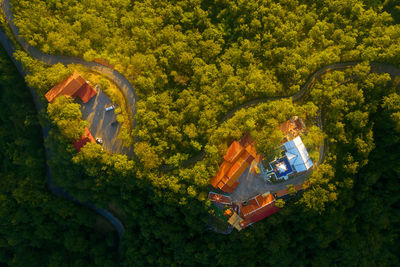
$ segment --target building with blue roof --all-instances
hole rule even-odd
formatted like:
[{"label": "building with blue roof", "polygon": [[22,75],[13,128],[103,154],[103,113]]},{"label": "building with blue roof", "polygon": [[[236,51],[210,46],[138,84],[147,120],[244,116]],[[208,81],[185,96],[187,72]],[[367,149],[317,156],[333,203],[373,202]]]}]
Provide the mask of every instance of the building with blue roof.
[{"label": "building with blue roof", "polygon": [[296,138],[292,140],[285,143],[284,144],[285,150],[286,150],[285,154],[290,164],[297,173],[303,172],[308,170],[313,166],[313,162],[309,156],[307,151],[302,141],[300,136],[297,136]]}]

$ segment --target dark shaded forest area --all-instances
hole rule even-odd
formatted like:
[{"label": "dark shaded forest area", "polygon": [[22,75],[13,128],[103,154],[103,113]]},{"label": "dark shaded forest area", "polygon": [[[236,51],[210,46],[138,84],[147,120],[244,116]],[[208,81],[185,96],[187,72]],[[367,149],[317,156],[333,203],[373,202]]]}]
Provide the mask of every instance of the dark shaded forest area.
[{"label": "dark shaded forest area", "polygon": [[67,201],[62,200],[51,194],[46,187],[45,159],[43,141],[38,115],[29,92],[22,78],[2,47],[0,49],[0,177],[0,263],[6,263],[11,266],[85,266],[97,264],[104,265],[112,264],[117,258],[117,253],[109,253],[114,250],[115,242],[115,236],[109,226],[92,212]]},{"label": "dark shaded forest area", "polygon": [[[1,161],[0,260],[12,266],[45,265],[152,266],[178,265],[193,266],[298,266],[306,265],[319,266],[399,266],[400,236],[400,78],[371,72],[370,62],[379,62],[400,68],[400,5],[395,1],[354,0],[208,1],[192,0],[178,1],[56,1],[11,1],[16,23],[26,41],[47,53],[81,57],[88,61],[100,58],[109,62],[133,84],[139,99],[134,118],[136,126],[131,135],[137,159],[106,153],[99,144],[89,143],[77,154],[70,142],[82,133],[84,123],[77,104],[66,98],[59,98],[38,117],[23,81],[2,53],[1,70],[0,156]],[[294,115],[300,115],[305,121],[310,132],[304,141],[314,161],[319,157],[318,148],[325,136],[328,143],[328,152],[323,163],[312,173],[310,188],[287,202],[280,212],[242,231],[224,236],[207,230],[206,223],[211,206],[207,198],[210,178],[214,175],[229,144],[249,131],[259,144],[257,150],[271,154],[279,139],[278,126]],[[122,221],[125,227],[121,262],[117,260],[114,231],[92,212],[51,195],[46,188],[44,144],[54,152],[49,163],[56,182],[82,201],[89,201],[108,209]],[[72,68],[59,65],[48,66],[32,58],[25,51],[17,51],[16,56],[30,73],[25,80],[41,97]],[[346,69],[332,70],[313,82],[302,100],[276,99],[238,111],[227,121],[222,120],[229,112],[247,101],[290,96],[298,92],[312,73],[329,64],[352,61],[361,63]],[[38,119],[50,128],[50,137],[43,143]],[[182,164],[202,151],[205,157],[190,164]],[[321,113],[324,126],[322,131],[315,122]],[[166,164],[175,168],[167,172],[162,169]]]}]

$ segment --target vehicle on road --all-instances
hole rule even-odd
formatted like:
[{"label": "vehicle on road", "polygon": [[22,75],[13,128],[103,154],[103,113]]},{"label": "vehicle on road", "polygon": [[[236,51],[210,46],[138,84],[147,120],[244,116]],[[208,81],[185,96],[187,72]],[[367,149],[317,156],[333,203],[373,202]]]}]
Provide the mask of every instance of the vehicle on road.
[{"label": "vehicle on road", "polygon": [[103,144],[103,139],[98,137],[97,136],[95,140],[97,141],[95,142],[101,145]]},{"label": "vehicle on road", "polygon": [[106,111],[114,110],[115,109],[115,105],[112,105],[105,108]]}]

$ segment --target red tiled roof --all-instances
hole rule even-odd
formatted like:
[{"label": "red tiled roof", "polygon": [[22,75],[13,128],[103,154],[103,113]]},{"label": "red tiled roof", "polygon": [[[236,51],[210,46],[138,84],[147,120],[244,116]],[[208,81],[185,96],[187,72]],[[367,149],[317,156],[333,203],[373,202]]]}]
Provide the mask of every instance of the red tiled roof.
[{"label": "red tiled roof", "polygon": [[253,223],[250,219],[247,219],[243,220],[243,221],[239,223],[240,227],[243,229],[252,224]]},{"label": "red tiled roof", "polygon": [[240,174],[244,172],[244,170],[248,167],[248,163],[245,161],[236,161],[230,169],[225,175],[229,178],[230,178],[227,182],[227,184],[231,186],[240,175]]},{"label": "red tiled roof", "polygon": [[267,205],[263,207],[244,219],[240,224],[241,227],[244,228],[269,216],[279,211],[280,210],[277,206],[276,208],[274,201],[273,203]]},{"label": "red tiled roof", "polygon": [[72,96],[75,97],[80,97],[83,102],[86,103],[94,96],[96,95],[96,91],[88,84],[86,83]]},{"label": "red tiled roof", "polygon": [[46,99],[51,103],[53,102],[56,97],[60,95],[64,95],[72,97],[76,97],[79,96],[85,103],[89,101],[96,93],[94,89],[81,77],[76,70],[72,75],[56,85],[50,90],[45,94]]},{"label": "red tiled roof", "polygon": [[271,205],[266,206],[255,214],[251,217],[251,221],[254,223],[259,221],[279,211],[281,209],[277,207],[276,207],[274,203],[269,204]]},{"label": "red tiled roof", "polygon": [[86,126],[84,134],[80,139],[75,141],[73,144],[77,152],[79,152],[84,145],[89,142],[95,142],[95,140],[91,134],[88,128]]}]

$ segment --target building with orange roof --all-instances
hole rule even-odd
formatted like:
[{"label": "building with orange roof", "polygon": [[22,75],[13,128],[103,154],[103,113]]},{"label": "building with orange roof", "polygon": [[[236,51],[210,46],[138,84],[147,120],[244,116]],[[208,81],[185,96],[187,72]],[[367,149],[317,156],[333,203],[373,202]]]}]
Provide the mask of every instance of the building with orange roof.
[{"label": "building with orange roof", "polygon": [[265,206],[261,208],[254,214],[245,219],[241,222],[239,224],[242,229],[247,227],[248,226],[265,218],[268,217],[277,212],[281,209],[276,206],[275,207],[275,203],[271,203],[271,204]]},{"label": "building with orange roof", "polygon": [[252,216],[257,213],[264,207],[276,201],[273,195],[268,192],[257,196],[249,200],[246,205],[243,205],[240,210],[240,213],[241,217],[245,219]]},{"label": "building with orange roof", "polygon": [[275,206],[275,199],[273,195],[269,193],[264,193],[266,194],[259,195],[252,199],[248,201],[247,205],[243,206],[240,211],[240,214],[243,219],[243,221],[239,224],[242,229],[275,213],[281,210]]},{"label": "building with orange roof", "polygon": [[79,97],[86,104],[95,94],[96,96],[96,91],[89,85],[77,71],[73,71],[75,72],[70,76],[61,82],[56,85],[45,94],[46,99],[51,103],[55,100],[54,99],[60,95],[65,95],[71,97]]},{"label": "building with orange roof", "polygon": [[256,154],[254,143],[251,139],[250,135],[247,135],[238,142],[234,141],[228,149],[224,157],[224,161],[221,165],[216,175],[211,179],[210,183],[213,187],[221,190],[228,193],[232,193],[235,188],[239,185],[238,181],[237,181],[240,176],[251,164],[255,160],[259,161],[261,157]]},{"label": "building with orange roof", "polygon": [[[212,186],[225,192],[231,194],[239,184],[238,178],[249,168],[249,172],[253,172],[257,174],[261,173],[265,176],[272,173],[280,177],[285,176],[291,173],[303,173],[312,167],[312,162],[299,135],[305,131],[305,126],[302,120],[297,117],[293,117],[288,121],[280,125],[281,130],[290,141],[286,140],[282,147],[282,153],[286,154],[280,158],[275,160],[276,166],[270,164],[272,170],[267,173],[263,170],[262,164],[258,164],[261,160],[261,155],[257,155],[254,143],[249,133],[239,140],[232,143],[223,157],[224,160],[217,173],[210,181]],[[226,196],[212,192],[209,193],[209,197],[213,202],[213,204],[222,204],[230,206],[229,210],[225,210],[224,216],[229,218],[226,222],[239,231],[254,223],[259,221],[279,211],[281,209],[274,204],[277,198],[284,200],[289,197],[289,189],[281,190],[273,194],[269,192],[260,195],[257,187],[258,195],[244,202],[240,203],[235,201],[236,197],[235,194]],[[307,183],[293,186],[296,191],[303,190]],[[251,179],[243,182],[252,183]],[[247,190],[252,187],[243,187]],[[244,188],[238,188],[239,192]],[[255,186],[260,186],[256,182]],[[278,165],[284,163],[284,166]],[[240,202],[245,198],[241,198]]]},{"label": "building with orange roof", "polygon": [[232,216],[228,221],[231,225],[235,227],[239,231],[254,223],[263,219],[281,210],[275,206],[275,199],[273,195],[269,193],[263,193],[265,194],[258,195],[247,202],[246,205],[241,205],[238,213],[234,212]]},{"label": "building with orange roof", "polygon": [[83,136],[78,140],[76,140],[73,144],[77,152],[79,152],[84,145],[89,142],[96,142],[92,135],[87,127],[85,127],[85,131]]}]

